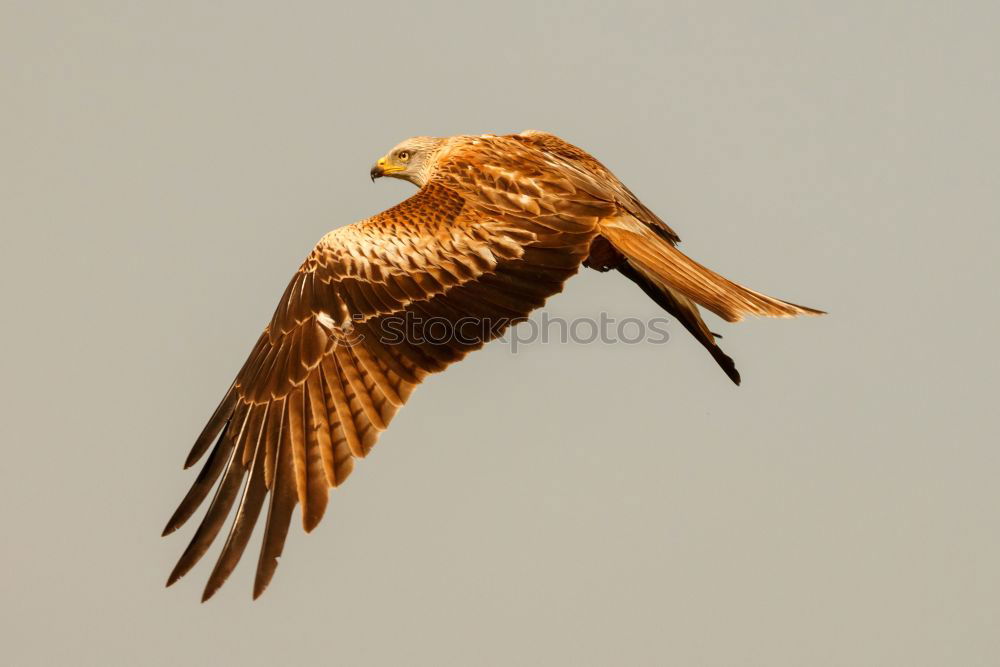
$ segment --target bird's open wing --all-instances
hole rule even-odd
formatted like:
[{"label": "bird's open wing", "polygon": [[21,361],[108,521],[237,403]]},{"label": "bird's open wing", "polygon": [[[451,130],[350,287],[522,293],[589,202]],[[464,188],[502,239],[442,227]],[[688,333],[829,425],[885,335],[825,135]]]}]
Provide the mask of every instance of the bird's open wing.
[{"label": "bird's open wing", "polygon": [[475,183],[461,182],[462,170],[444,171],[446,184],[432,181],[409,199],[375,217],[334,231],[323,238],[290,282],[270,322],[189,455],[185,466],[191,466],[211,449],[205,465],[165,529],[164,535],[180,527],[216,487],[207,512],[168,580],[168,586],[189,571],[207,551],[235,504],[235,518],[203,595],[206,600],[224,583],[243,553],[268,494],[270,498],[254,590],[255,598],[266,588],[278,563],[295,505],[301,504],[304,529],[308,532],[322,519],[330,487],[337,486],[351,473],[354,459],[366,456],[399,407],[427,374],[439,371],[501,333],[510,323],[520,321],[557,291],[585,258],[599,217],[608,213],[607,205],[567,186],[555,197],[538,189],[537,180],[524,184],[513,166],[495,179],[478,170]]}]

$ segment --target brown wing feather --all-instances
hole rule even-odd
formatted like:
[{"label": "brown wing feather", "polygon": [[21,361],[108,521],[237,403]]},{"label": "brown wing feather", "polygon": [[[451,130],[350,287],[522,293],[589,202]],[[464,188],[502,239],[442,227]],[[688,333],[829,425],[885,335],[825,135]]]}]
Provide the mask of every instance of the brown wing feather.
[{"label": "brown wing feather", "polygon": [[553,134],[534,130],[527,130],[516,136],[522,140],[540,148],[563,162],[563,166],[576,176],[586,189],[599,196],[609,197],[623,209],[647,225],[662,238],[672,244],[681,242],[678,234],[658,216],[641,202],[609,169],[587,152]]},{"label": "brown wing feather", "polygon": [[[208,450],[210,441],[222,433],[203,470],[168,525],[167,533],[184,524],[220,477],[219,487],[204,520],[167,584],[181,578],[207,550],[239,495],[239,503],[226,542],[205,588],[204,599],[211,597],[226,580],[242,556],[267,496],[271,495],[253,593],[258,597],[273,577],[295,506],[301,503],[304,530],[312,530],[324,514],[329,488],[340,485],[353,469],[353,459],[365,456],[397,410],[427,374],[439,371],[496,337],[558,291],[584,260],[600,219],[616,210],[614,204],[596,197],[549,169],[542,154],[525,148],[470,144],[459,148],[439,170],[441,175],[406,201],[373,218],[334,231],[324,237],[291,280],[267,328],[192,451],[189,465]],[[485,324],[463,329],[461,339],[434,340],[419,328],[432,318],[456,329],[469,318]]]}]

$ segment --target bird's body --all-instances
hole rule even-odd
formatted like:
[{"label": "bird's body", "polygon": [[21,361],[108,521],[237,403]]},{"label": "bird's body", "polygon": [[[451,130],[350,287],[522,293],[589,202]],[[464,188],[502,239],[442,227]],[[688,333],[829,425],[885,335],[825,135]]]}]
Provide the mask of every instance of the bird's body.
[{"label": "bird's body", "polygon": [[[304,528],[311,531],[323,516],[330,487],[338,486],[352,471],[354,458],[364,457],[417,384],[495,338],[561,290],[564,282],[583,265],[603,271],[616,270],[637,284],[700,341],[734,382],[740,382],[733,361],[720,350],[698,311],[697,303],[733,322],[748,314],[783,317],[820,312],[774,299],[742,287],[695,263],[676,248],[679,237],[592,156],[551,134],[530,131],[516,135],[459,136],[443,139],[420,137],[401,143],[372,169],[372,176],[402,177],[421,187],[412,197],[373,217],[335,230],[324,236],[290,282],[271,320],[187,459],[188,467],[211,449],[206,465],[167,526],[165,535],[183,525],[217,484],[206,515],[167,583],[183,576],[208,549],[238,499],[236,517],[204,595],[207,600],[227,578],[241,556],[268,494],[270,499],[254,594],[261,594],[274,573],[295,505],[301,503]],[[450,328],[451,336],[424,336],[419,328],[431,320]]]}]

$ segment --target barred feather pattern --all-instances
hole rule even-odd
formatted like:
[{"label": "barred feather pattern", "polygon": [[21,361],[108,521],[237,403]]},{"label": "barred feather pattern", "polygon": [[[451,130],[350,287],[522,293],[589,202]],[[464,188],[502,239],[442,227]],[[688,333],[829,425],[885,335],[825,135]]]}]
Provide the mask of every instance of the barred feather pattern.
[{"label": "barred feather pattern", "polygon": [[[502,333],[556,293],[586,258],[598,219],[615,207],[545,173],[542,160],[508,159],[467,142],[441,161],[437,176],[408,200],[374,217],[333,231],[323,237],[290,281],[270,322],[186,460],[191,466],[207,451],[212,450],[191,491],[168,523],[163,534],[178,530],[216,486],[207,512],[167,582],[171,585],[191,570],[221,532],[226,516],[235,514],[202,598],[210,598],[230,575],[243,554],[267,500],[264,536],[254,584],[254,597],[260,596],[274,575],[295,506],[299,506],[305,532],[319,525],[328,504],[329,490],[347,480],[357,460],[366,457],[412,391],[428,374],[440,371]],[[494,322],[498,325],[469,339],[428,342],[416,337],[385,343],[389,320],[407,314],[458,324],[464,317]]]}]

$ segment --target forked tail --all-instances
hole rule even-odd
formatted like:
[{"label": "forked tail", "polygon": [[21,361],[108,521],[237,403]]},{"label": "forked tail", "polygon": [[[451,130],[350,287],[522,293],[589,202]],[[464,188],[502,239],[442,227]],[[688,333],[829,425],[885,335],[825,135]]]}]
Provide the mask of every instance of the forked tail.
[{"label": "forked tail", "polygon": [[779,300],[749,289],[731,281],[689,258],[668,241],[654,233],[644,224],[629,216],[601,220],[601,233],[628,261],[644,277],[662,289],[678,292],[730,322],[740,321],[746,314],[770,317],[792,317],[800,315],[822,315],[822,311]]}]

